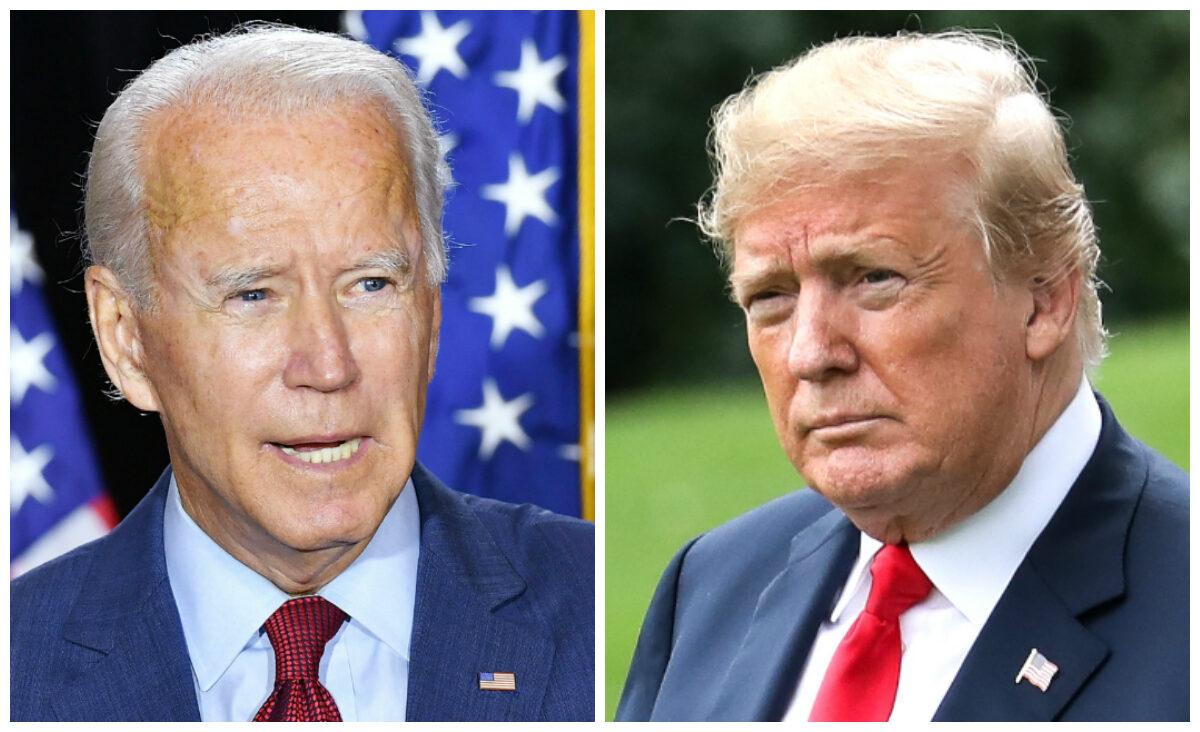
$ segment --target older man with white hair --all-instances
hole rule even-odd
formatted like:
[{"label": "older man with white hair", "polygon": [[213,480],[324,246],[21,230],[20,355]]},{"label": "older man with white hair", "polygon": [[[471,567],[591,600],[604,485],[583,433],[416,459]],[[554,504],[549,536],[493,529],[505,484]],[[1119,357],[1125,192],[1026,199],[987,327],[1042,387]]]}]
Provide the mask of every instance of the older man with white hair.
[{"label": "older man with white hair", "polygon": [[692,541],[669,564],[648,611],[616,718],[626,720],[1186,720],[1188,716],[1188,476],[1126,433],[1085,375],[1103,356],[1105,337],[1094,275],[1099,252],[1088,203],[1069,166],[1060,126],[1036,88],[1032,66],[1011,43],[987,35],[959,33],[848,38],[824,45],[761,77],[719,107],[712,132],[716,180],[699,221],[727,264],[733,297],[745,312],[749,344],[781,445],[810,488],[778,499]]},{"label": "older man with white hair", "polygon": [[397,61],[349,39],[275,25],[254,25],[178,48],[141,73],[115,100],[100,123],[88,171],[85,210],[90,260],[85,282],[94,335],[115,392],[140,410],[160,414],[172,463],[152,491],[112,534],[16,580],[11,597],[11,713],[14,720],[350,721],[381,720],[590,720],[593,716],[593,533],[590,524],[531,508],[457,494],[415,462],[416,446],[438,345],[439,288],[447,269],[440,221],[447,174],[428,115],[407,71]]}]

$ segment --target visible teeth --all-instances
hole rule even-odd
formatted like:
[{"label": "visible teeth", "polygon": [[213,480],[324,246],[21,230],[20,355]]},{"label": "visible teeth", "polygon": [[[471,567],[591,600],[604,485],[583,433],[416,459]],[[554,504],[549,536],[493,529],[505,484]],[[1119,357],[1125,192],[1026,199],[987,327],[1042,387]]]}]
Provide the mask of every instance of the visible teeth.
[{"label": "visible teeth", "polygon": [[361,444],[361,438],[354,438],[336,446],[306,451],[300,451],[285,445],[280,445],[281,450],[289,455],[295,456],[302,460],[311,464],[319,464],[330,463],[346,459],[356,453]]}]

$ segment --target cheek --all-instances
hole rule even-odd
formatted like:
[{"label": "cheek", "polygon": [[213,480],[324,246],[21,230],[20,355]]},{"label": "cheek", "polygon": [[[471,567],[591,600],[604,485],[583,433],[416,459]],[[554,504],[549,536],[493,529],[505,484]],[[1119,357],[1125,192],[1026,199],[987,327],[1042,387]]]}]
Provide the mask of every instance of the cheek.
[{"label": "cheek", "polygon": [[376,385],[386,390],[390,400],[409,400],[409,395],[419,394],[424,389],[430,348],[430,333],[427,325],[417,319],[394,313],[358,324],[351,345],[352,352],[369,385]]},{"label": "cheek", "polygon": [[789,372],[787,361],[789,340],[784,329],[778,328],[770,331],[751,330],[748,337],[749,351],[760,375],[769,409],[776,428],[782,439],[786,431],[786,423],[789,406],[798,382]]},{"label": "cheek", "polygon": [[195,415],[208,415],[209,421],[222,422],[257,402],[266,391],[272,371],[277,371],[280,354],[286,353],[284,343],[268,329],[258,330],[242,328],[224,329],[183,324],[174,327],[152,355],[155,359],[156,385],[164,384],[160,391],[167,411],[177,414],[183,409]]},{"label": "cheek", "polygon": [[860,331],[856,340],[860,354],[888,391],[902,400],[909,395],[948,391],[961,375],[970,370],[969,362],[963,359],[972,351],[968,344],[974,336],[969,309],[929,303],[924,306],[863,314],[859,319]]},{"label": "cheek", "polygon": [[895,404],[897,411],[907,425],[915,430],[915,440],[943,454],[962,441],[972,442],[976,433],[991,428],[982,417],[988,413],[1000,414],[1004,404],[1018,399],[1020,390],[1012,377],[1017,373],[1011,324],[1002,321],[993,301],[982,295],[972,302],[964,297],[950,306],[929,308],[892,318],[873,319],[871,327],[872,341],[877,344],[870,358],[871,367]]}]

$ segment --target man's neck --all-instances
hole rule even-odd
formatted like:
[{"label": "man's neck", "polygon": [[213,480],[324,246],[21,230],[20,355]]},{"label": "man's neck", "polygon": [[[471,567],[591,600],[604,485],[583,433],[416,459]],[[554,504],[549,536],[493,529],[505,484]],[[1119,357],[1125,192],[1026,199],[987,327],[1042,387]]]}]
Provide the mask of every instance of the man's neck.
[{"label": "man's neck", "polygon": [[340,543],[310,550],[296,550],[269,536],[256,533],[242,522],[235,522],[231,525],[215,521],[202,504],[189,499],[189,493],[180,485],[180,499],[184,510],[209,537],[237,560],[268,580],[282,591],[293,596],[313,594],[347,568],[364,550],[372,537],[353,543]]}]

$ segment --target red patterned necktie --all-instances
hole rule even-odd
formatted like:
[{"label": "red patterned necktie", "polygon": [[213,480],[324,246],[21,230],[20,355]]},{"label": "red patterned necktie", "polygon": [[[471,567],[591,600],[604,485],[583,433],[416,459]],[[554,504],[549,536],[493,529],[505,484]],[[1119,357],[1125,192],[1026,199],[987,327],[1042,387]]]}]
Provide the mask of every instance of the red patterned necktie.
[{"label": "red patterned necktie", "polygon": [[866,606],[837,647],[821,685],[808,721],[888,721],[893,710],[899,678],[902,652],[899,621],[901,615],[928,595],[933,585],[914,560],[906,544],[884,546],[875,556],[870,567],[872,582]]},{"label": "red patterned necktie", "polygon": [[289,600],[271,615],[264,625],[276,657],[276,672],[274,689],[255,717],[253,721],[342,721],[335,701],[318,679],[318,667],[326,645],[348,616],[332,603],[319,596],[308,596]]}]

